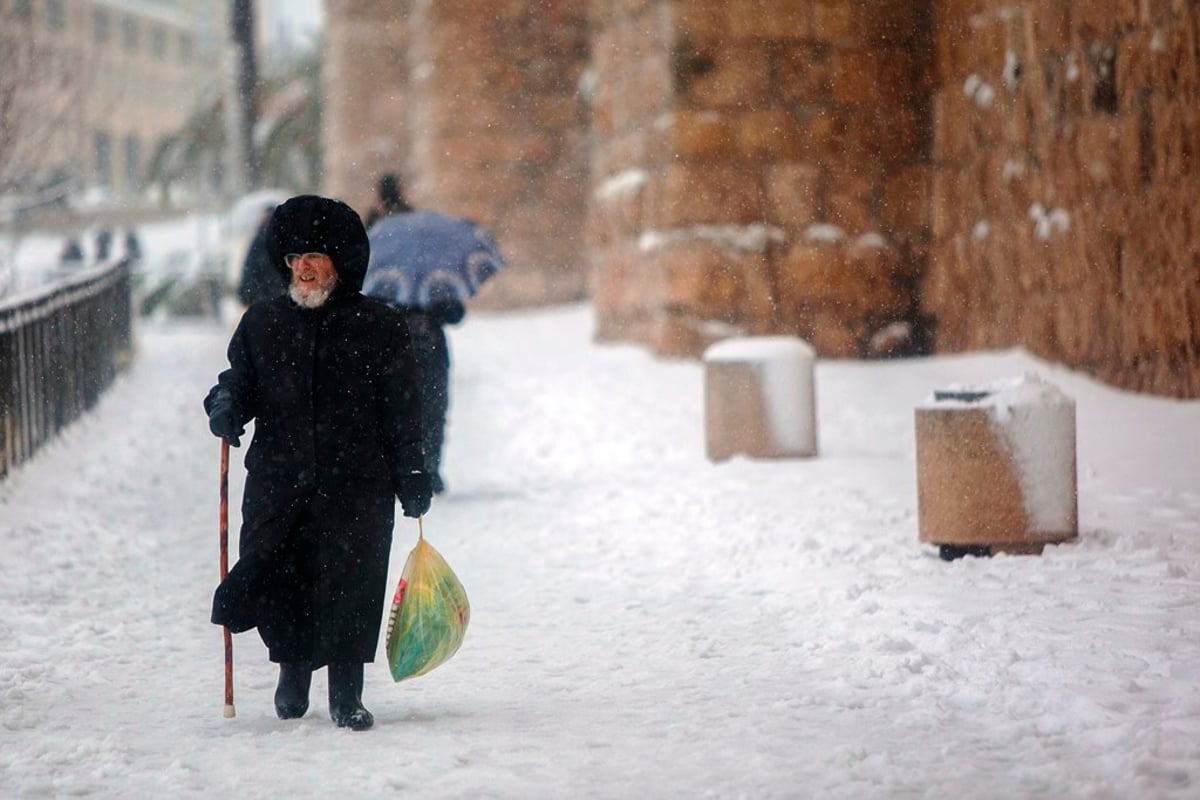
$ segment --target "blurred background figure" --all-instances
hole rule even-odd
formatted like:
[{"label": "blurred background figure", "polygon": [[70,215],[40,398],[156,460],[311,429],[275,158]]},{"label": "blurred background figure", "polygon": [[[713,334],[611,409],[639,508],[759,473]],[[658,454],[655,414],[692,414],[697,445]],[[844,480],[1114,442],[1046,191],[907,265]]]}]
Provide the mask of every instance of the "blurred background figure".
[{"label": "blurred background figure", "polygon": [[61,266],[74,267],[81,265],[84,260],[84,254],[79,240],[72,236],[65,239],[59,257],[59,262]]},{"label": "blurred background figure", "polygon": [[271,265],[266,246],[266,237],[267,225],[276,207],[275,203],[264,207],[257,230],[246,252],[242,267],[237,293],[239,300],[247,306],[261,300],[269,300],[285,292],[286,286],[282,272]]},{"label": "blurred background figure", "polygon": [[386,174],[379,181],[377,185],[377,196],[375,202],[366,217],[365,224],[368,229],[381,218],[389,215],[406,213],[414,210],[403,196],[399,180],[394,174]]},{"label": "blurred background figure", "polygon": [[368,216],[371,253],[362,293],[402,310],[408,321],[417,367],[423,409],[426,452],[426,471],[430,474],[435,494],[447,489],[440,470],[449,400],[450,355],[444,326],[461,322],[465,314],[465,301],[505,263],[489,230],[473,221],[428,210],[417,210],[406,200],[397,176],[383,175],[377,186],[378,200]]},{"label": "blurred background figure", "polygon": [[110,228],[102,227],[97,232],[95,236],[95,256],[97,262],[104,262],[110,259],[113,234]]},{"label": "blurred background figure", "polygon": [[142,251],[140,239],[135,229],[130,228],[125,232],[124,240],[125,256],[131,260],[138,261],[142,258]]}]

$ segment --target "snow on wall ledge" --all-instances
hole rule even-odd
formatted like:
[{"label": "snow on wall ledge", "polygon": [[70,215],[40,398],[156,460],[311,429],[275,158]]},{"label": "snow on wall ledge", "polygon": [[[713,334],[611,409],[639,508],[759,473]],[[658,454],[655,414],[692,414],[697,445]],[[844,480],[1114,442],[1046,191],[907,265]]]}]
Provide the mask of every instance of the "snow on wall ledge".
[{"label": "snow on wall ledge", "polygon": [[1057,535],[1074,530],[1077,524],[1075,457],[1075,405],[1073,400],[1034,373],[1028,373],[1021,377],[977,387],[956,386],[936,393],[919,408],[928,409],[948,409],[956,408],[985,410],[994,433],[1007,452],[1016,474],[1031,534]]},{"label": "snow on wall ledge", "polygon": [[697,240],[703,240],[733,251],[746,252],[763,252],[772,244],[784,243],[787,239],[785,232],[777,227],[760,223],[745,225],[699,225],[668,229],[645,230],[638,239],[638,248],[640,252],[648,254],[662,249]]}]

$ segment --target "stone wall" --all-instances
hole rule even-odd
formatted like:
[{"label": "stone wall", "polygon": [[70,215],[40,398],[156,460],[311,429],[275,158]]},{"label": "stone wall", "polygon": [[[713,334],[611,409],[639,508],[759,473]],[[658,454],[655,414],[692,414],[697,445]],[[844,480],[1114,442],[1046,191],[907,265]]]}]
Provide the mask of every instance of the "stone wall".
[{"label": "stone wall", "polygon": [[413,204],[470,217],[491,227],[508,261],[503,280],[493,280],[473,303],[475,307],[506,307],[583,299],[586,291],[586,271],[582,248],[586,190],[587,109],[577,90],[587,60],[586,15],[582,0],[500,1],[481,4],[466,0],[442,0],[437,3],[387,0],[332,0],[326,100],[326,191],[345,198],[365,213],[379,176],[389,171],[402,175]]},{"label": "stone wall", "polygon": [[1200,140],[1200,69],[1198,43],[1199,6],[1176,0],[992,2],[940,2],[937,30],[938,81],[934,94],[936,121],[932,191],[933,246],[922,290],[922,308],[936,319],[935,347],[940,351],[1022,345],[1041,356],[1077,367],[1127,388],[1181,396],[1200,397],[1200,172],[1196,161]]},{"label": "stone wall", "polygon": [[[495,227],[513,266],[480,300],[497,307],[582,297],[586,272],[600,340],[635,340],[665,355],[695,355],[716,339],[739,333],[791,333],[811,341],[823,356],[852,357],[1019,346],[1128,388],[1200,397],[1200,229],[1196,148],[1200,146],[1199,5],[1181,0],[700,0],[496,0],[483,12],[467,1],[331,0],[328,187],[365,206],[376,175],[399,164],[417,202],[476,217]],[[346,85],[371,68],[384,69],[369,103]]]},{"label": "stone wall", "polygon": [[413,146],[413,135],[407,118],[411,97],[406,57],[412,0],[325,0],[326,12],[332,22],[328,27],[323,72],[323,123],[325,172],[322,192],[345,200],[365,215],[373,200],[378,177],[391,171],[409,180],[409,155]]},{"label": "stone wall", "polygon": [[600,338],[647,341],[658,353],[694,355],[712,341],[735,333],[792,332],[812,341],[824,355],[865,356],[896,345],[880,338],[894,322],[906,324],[903,344],[912,345],[916,308],[915,287],[927,240],[927,114],[920,100],[927,82],[919,53],[927,49],[927,18],[906,0],[865,3],[735,0],[594,0],[591,7],[595,82],[589,250]]}]

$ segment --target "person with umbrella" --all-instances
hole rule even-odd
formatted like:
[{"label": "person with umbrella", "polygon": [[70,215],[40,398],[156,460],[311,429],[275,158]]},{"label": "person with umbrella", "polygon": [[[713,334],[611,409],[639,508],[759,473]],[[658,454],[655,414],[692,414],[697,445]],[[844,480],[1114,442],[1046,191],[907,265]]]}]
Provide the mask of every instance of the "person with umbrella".
[{"label": "person with umbrella", "polygon": [[403,311],[408,321],[416,355],[424,417],[426,452],[425,470],[430,474],[434,493],[442,493],[446,487],[440,471],[449,398],[450,354],[444,326],[461,322],[465,314],[465,301],[476,293],[482,284],[503,266],[504,261],[489,230],[471,220],[413,207],[405,198],[395,175],[385,175],[378,184],[379,201],[367,219],[372,220],[368,233],[371,243],[371,255],[362,292]]},{"label": "person with umbrella", "polygon": [[288,292],[247,308],[228,346],[229,365],[203,401],[211,432],[237,447],[247,421],[255,420],[254,436],[247,454],[239,559],[214,594],[212,621],[238,632],[256,628],[280,670],[274,705],[279,718],[298,718],[307,712],[312,671],[328,664],[329,712],[338,726],[361,730],[371,727],[374,717],[362,706],[363,664],[374,660],[382,618],[396,498],[407,517],[420,517],[430,508],[430,475],[424,470],[419,393],[408,331],[401,314],[359,293],[369,257],[369,243],[359,215],[341,201],[309,195],[290,198],[272,213],[265,236],[269,261],[287,280]]}]

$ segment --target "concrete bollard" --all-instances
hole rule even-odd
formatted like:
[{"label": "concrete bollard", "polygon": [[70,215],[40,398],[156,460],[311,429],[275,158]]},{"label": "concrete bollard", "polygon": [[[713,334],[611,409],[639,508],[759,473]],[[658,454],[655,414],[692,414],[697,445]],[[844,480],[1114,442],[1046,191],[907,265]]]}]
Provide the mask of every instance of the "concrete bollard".
[{"label": "concrete bollard", "polygon": [[1045,544],[1062,542],[1078,536],[1074,401],[1033,374],[1020,379],[979,388],[942,390],[916,409],[916,446],[919,540],[940,546],[942,558],[998,552],[1040,554]]},{"label": "concrete bollard", "polygon": [[706,453],[709,460],[722,461],[738,454],[758,458],[805,457],[817,455],[814,380],[815,350],[798,338],[779,336],[728,338],[708,348],[703,357],[705,376],[704,390]]}]

